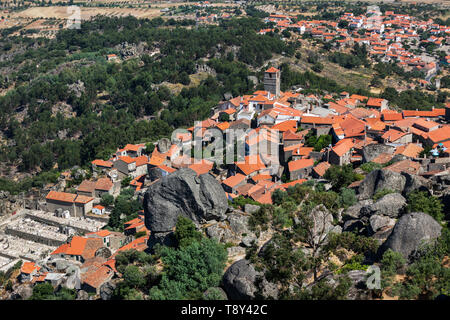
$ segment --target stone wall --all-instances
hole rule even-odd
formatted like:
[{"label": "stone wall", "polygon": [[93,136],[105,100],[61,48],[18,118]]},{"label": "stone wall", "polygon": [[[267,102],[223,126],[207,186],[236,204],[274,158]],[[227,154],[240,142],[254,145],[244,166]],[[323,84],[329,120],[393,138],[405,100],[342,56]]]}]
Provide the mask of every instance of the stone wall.
[{"label": "stone wall", "polygon": [[8,234],[28,240],[39,243],[45,244],[51,246],[59,246],[65,243],[65,241],[58,240],[44,237],[44,236],[32,234],[17,230],[8,227],[5,229],[5,233]]}]

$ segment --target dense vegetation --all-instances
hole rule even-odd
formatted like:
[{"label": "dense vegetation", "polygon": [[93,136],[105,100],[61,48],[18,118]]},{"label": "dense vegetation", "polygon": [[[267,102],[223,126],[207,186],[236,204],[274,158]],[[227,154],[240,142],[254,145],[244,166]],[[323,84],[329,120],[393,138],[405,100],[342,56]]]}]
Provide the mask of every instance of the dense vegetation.
[{"label": "dense vegetation", "polygon": [[[209,299],[204,293],[218,287],[224,271],[227,254],[224,246],[218,243],[213,239],[208,239],[195,229],[193,222],[189,219],[180,217],[177,222],[174,236],[177,244],[173,247],[157,245],[154,255],[134,250],[120,252],[116,257],[116,269],[123,274],[123,278],[118,284],[114,295],[116,299],[140,300],[147,296],[152,300],[185,299]],[[156,264],[161,263],[163,268],[162,272],[157,271]]]},{"label": "dense vegetation", "polygon": [[[235,95],[249,93],[254,87],[248,76],[252,74],[248,66],[259,66],[273,55],[290,49],[277,35],[257,35],[256,31],[264,24],[257,18],[234,19],[222,22],[220,26],[210,26],[188,29],[181,23],[165,22],[161,19],[141,20],[132,17],[120,18],[99,17],[83,24],[80,30],[61,30],[54,40],[37,39],[5,38],[0,41],[0,50],[12,56],[0,64],[0,70],[12,70],[3,86],[7,87],[13,84],[14,88],[0,98],[0,129],[10,144],[1,148],[0,159],[6,164],[18,166],[21,171],[48,171],[57,165],[58,169],[70,168],[75,165],[85,165],[95,158],[107,158],[111,152],[127,143],[153,141],[169,134],[173,128],[191,125],[194,120],[204,119],[209,114],[210,108],[222,99],[225,91]],[[196,73],[196,65],[206,64],[216,72],[217,77],[209,76],[196,85],[184,87],[178,95],[172,94],[162,82],[187,84],[191,81],[189,75]],[[125,42],[136,47],[143,46],[141,54],[122,63],[107,63],[105,54],[114,53],[120,55],[120,46]],[[23,186],[13,185],[2,182],[9,189],[27,189]],[[158,116],[162,109],[159,120],[145,121],[144,116]],[[18,113],[23,114],[23,120],[11,117]],[[238,47],[237,51],[230,50],[232,46]]]}]

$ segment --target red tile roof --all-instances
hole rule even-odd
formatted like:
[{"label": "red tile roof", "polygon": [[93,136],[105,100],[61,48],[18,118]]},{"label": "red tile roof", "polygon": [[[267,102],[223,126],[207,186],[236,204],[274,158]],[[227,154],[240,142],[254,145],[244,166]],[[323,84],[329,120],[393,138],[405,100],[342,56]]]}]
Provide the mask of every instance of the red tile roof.
[{"label": "red tile roof", "polygon": [[207,160],[203,160],[199,163],[195,163],[189,166],[189,168],[193,170],[199,175],[207,173],[213,168],[213,162]]},{"label": "red tile roof", "polygon": [[288,163],[289,171],[292,172],[305,168],[310,167],[314,165],[314,159],[298,159],[300,160],[291,161]]},{"label": "red tile roof", "polygon": [[92,197],[82,195],[78,195],[75,200],[74,202],[76,203],[80,203],[85,204],[94,200],[94,198]]},{"label": "red tile roof", "polygon": [[332,149],[339,157],[343,156],[345,153],[349,152],[354,145],[354,142],[350,139],[344,139],[340,141],[339,142],[339,143],[335,145]]},{"label": "red tile roof", "polygon": [[78,195],[75,194],[63,192],[51,191],[47,194],[46,199],[48,200],[52,200],[64,202],[68,202],[73,203]]},{"label": "red tile roof", "polygon": [[130,164],[134,162],[135,162],[135,158],[132,158],[128,156],[120,156],[119,159],[120,160],[124,161],[125,163]]},{"label": "red tile roof", "polygon": [[256,171],[261,170],[266,168],[265,164],[262,161],[259,155],[248,155],[250,156],[246,156],[244,161],[236,162],[236,166],[246,175],[250,175],[252,173]]},{"label": "red tile roof", "polygon": [[91,163],[97,166],[106,167],[111,168],[113,164],[111,161],[106,161],[99,159],[95,159],[97,160],[93,160]]},{"label": "red tile roof", "polygon": [[108,178],[100,178],[96,181],[95,185],[95,189],[97,190],[108,191],[113,187],[113,182]]},{"label": "red tile roof", "polygon": [[246,177],[245,175],[238,173],[236,175],[232,176],[229,177],[222,182],[224,184],[227,186],[232,188],[241,183],[244,181],[245,181]]},{"label": "red tile roof", "polygon": [[428,133],[428,137],[433,143],[437,143],[447,141],[445,140],[450,140],[450,126],[446,126],[439,129],[432,131]]},{"label": "red tile roof", "polygon": [[331,166],[332,165],[325,161],[320,163],[313,168],[313,171],[321,177],[323,177],[325,173]]},{"label": "red tile roof", "polygon": [[390,142],[394,142],[408,133],[400,131],[399,130],[391,129],[390,129],[382,135],[382,139],[388,140]]},{"label": "red tile roof", "polygon": [[273,67],[270,67],[270,68],[265,71],[265,72],[270,73],[276,73],[280,71],[280,70],[277,69]]},{"label": "red tile roof", "polygon": [[40,269],[39,265],[38,267],[34,262],[32,262],[27,261],[23,263],[21,267],[21,273],[28,274],[30,274],[36,270],[37,271],[41,270]]}]

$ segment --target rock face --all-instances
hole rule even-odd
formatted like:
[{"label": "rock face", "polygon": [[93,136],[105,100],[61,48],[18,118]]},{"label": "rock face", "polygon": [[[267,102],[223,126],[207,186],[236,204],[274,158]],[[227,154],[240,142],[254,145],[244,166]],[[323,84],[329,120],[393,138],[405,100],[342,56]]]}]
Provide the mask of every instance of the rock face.
[{"label": "rock face", "polygon": [[233,243],[237,245],[241,242],[244,246],[248,246],[252,241],[257,239],[253,232],[248,228],[248,221],[250,216],[239,211],[235,210],[228,213],[226,218],[224,221],[216,222],[206,228],[206,233],[210,238],[214,238],[223,243]]},{"label": "rock face", "polygon": [[367,274],[366,271],[360,270],[351,270],[353,271],[349,271],[347,275],[350,279],[352,284],[349,290],[347,295],[347,299],[352,300],[365,300],[370,299],[370,297],[367,290],[366,283]]},{"label": "rock face", "polygon": [[343,215],[345,217],[343,218],[352,219],[359,219],[361,216],[361,212],[360,212],[363,207],[373,204],[373,200],[372,199],[368,199],[366,200],[362,200],[346,209]]},{"label": "rock face", "polygon": [[360,232],[364,227],[363,221],[355,219],[351,219],[346,221],[345,222],[343,225],[343,231],[347,232],[351,232],[355,231]]},{"label": "rock face", "polygon": [[370,144],[372,145],[368,145],[363,148],[363,158],[364,162],[370,162],[381,154],[384,153],[392,154],[394,152],[395,148],[387,145],[381,144]]},{"label": "rock face", "polygon": [[89,300],[89,294],[85,291],[83,290],[79,290],[76,297],[76,300]]},{"label": "rock face", "polygon": [[395,224],[395,220],[391,218],[385,216],[377,215],[372,215],[369,219],[371,233],[375,233],[382,229],[386,227],[393,227]]},{"label": "rock face", "polygon": [[100,296],[102,300],[111,300],[111,299],[113,296],[116,285],[110,281],[101,285],[100,290]]},{"label": "rock face", "polygon": [[157,143],[157,150],[161,153],[165,153],[170,150],[169,149],[171,145],[171,144],[170,140],[166,138],[161,138]]},{"label": "rock face", "polygon": [[223,279],[223,283],[224,289],[230,299],[237,300],[249,300],[254,298],[254,294],[256,290],[256,287],[254,283],[257,275],[257,273],[254,268],[249,261],[244,259],[236,262],[228,268],[224,275]]},{"label": "rock face", "polygon": [[317,205],[311,212],[311,217],[313,221],[314,226],[313,231],[314,243],[319,244],[326,238],[329,232],[334,231],[333,219],[333,215],[329,211],[324,205]]},{"label": "rock face", "polygon": [[144,197],[145,226],[151,231],[151,237],[149,241],[149,247],[156,243],[167,243],[170,237],[167,237],[173,230],[180,215],[189,218],[198,224],[207,220],[223,220],[228,207],[226,195],[218,181],[211,174],[205,174],[197,176],[196,172],[187,168],[183,168],[161,179],[149,187]]},{"label": "rock face", "polygon": [[[236,300],[247,300],[254,299],[257,291],[258,290],[255,284],[256,279],[262,276],[262,273],[256,271],[253,266],[248,260],[243,259],[236,262],[228,268],[223,277],[223,287],[229,299]],[[263,278],[261,283],[262,287],[262,295],[265,297],[270,297],[277,298],[278,292],[275,285],[269,283]]]},{"label": "rock face", "polygon": [[379,191],[384,189],[388,189],[401,194],[404,196],[415,190],[427,191],[432,188],[425,178],[415,175],[410,174],[405,172],[399,173],[389,170],[377,169],[368,174],[359,186],[358,191],[358,198],[361,200],[370,198]]},{"label": "rock face", "polygon": [[403,195],[407,195],[411,192],[415,190],[426,191],[428,191],[432,189],[432,183],[428,181],[428,180],[421,176],[410,174],[406,172],[401,173],[406,179],[405,186],[403,191]]},{"label": "rock face", "polygon": [[16,293],[15,300],[28,300],[32,295],[33,289],[31,285],[27,284],[25,285],[20,285],[15,291]]},{"label": "rock face", "polygon": [[380,255],[388,249],[401,253],[407,260],[413,252],[419,249],[422,244],[427,243],[439,237],[440,236],[442,227],[432,217],[427,214],[418,212],[414,212],[402,216],[395,225],[394,229],[386,241],[380,248]]},{"label": "rock face", "polygon": [[380,190],[387,189],[400,193],[402,193],[405,187],[406,183],[406,178],[402,175],[396,172],[388,170],[374,170],[368,174],[359,186],[358,191],[360,199],[369,199]]},{"label": "rock face", "polygon": [[245,204],[244,211],[247,213],[253,213],[257,212],[260,208],[260,206],[256,205],[249,204]]},{"label": "rock face", "polygon": [[401,214],[403,209],[406,205],[406,200],[401,194],[397,193],[392,193],[384,196],[374,203],[370,205],[366,206],[361,209],[361,214],[366,216],[379,215],[387,216],[393,218],[397,218]]},{"label": "rock face", "polygon": [[154,181],[163,177],[162,175],[162,171],[156,167],[154,168],[150,168],[148,171],[148,176],[150,181]]}]

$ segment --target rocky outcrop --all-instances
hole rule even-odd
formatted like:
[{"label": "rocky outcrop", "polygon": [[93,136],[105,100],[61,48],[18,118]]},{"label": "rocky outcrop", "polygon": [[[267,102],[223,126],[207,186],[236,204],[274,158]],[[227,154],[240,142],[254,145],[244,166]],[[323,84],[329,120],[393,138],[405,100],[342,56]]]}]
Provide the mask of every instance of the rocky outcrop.
[{"label": "rocky outcrop", "polygon": [[257,212],[260,208],[260,206],[251,204],[245,204],[244,209],[244,211],[247,213],[251,213],[249,214]]},{"label": "rocky outcrop", "polygon": [[170,239],[169,234],[171,234],[179,216],[183,216],[191,219],[194,223],[199,224],[209,220],[223,220],[226,216],[225,214],[228,208],[228,202],[224,192],[219,182],[209,173],[197,176],[196,172],[188,168],[183,168],[159,180],[148,188],[144,198],[145,225],[151,232],[151,236],[149,240],[149,247],[157,243],[170,243]]},{"label": "rocky outcrop", "polygon": [[16,287],[12,296],[13,301],[14,300],[27,300],[31,297],[33,292],[33,288],[32,285],[28,284],[22,284]]},{"label": "rocky outcrop", "polygon": [[156,145],[158,152],[163,153],[165,153],[169,151],[171,145],[171,141],[167,138],[163,138],[159,140],[158,139],[157,146]]},{"label": "rocky outcrop", "polygon": [[363,151],[363,161],[366,162],[370,162],[381,154],[384,153],[391,154],[394,152],[395,148],[384,144],[371,144],[366,146],[365,146],[362,151]]},{"label": "rocky outcrop", "polygon": [[377,169],[368,174],[358,187],[358,197],[360,200],[372,198],[374,194],[384,189],[391,190],[404,196],[415,190],[427,191],[431,189],[431,185],[425,178],[415,175],[410,174],[405,172],[399,173],[386,169]]},{"label": "rocky outcrop", "polygon": [[351,279],[351,286],[347,294],[347,300],[367,300],[371,298],[367,289],[366,283],[367,279],[367,272],[363,270],[353,270],[348,272],[347,276]]},{"label": "rocky outcrop", "polygon": [[404,188],[402,193],[405,197],[406,196],[413,191],[417,190],[429,192],[432,188],[432,183],[423,177],[421,176],[411,174],[406,172],[402,172],[402,174],[405,178],[406,179]]},{"label": "rocky outcrop", "polygon": [[353,205],[346,209],[343,215],[344,220],[345,219],[359,219],[361,216],[361,209],[366,206],[373,204],[374,201],[371,199],[365,199],[367,200],[362,200]]},{"label": "rocky outcrop", "polygon": [[369,219],[370,231],[373,235],[374,234],[379,231],[386,227],[393,227],[395,224],[395,220],[386,216],[379,215],[375,214],[376,215],[372,215]]},{"label": "rocky outcrop", "polygon": [[364,228],[364,224],[361,220],[357,219],[349,219],[351,220],[346,220],[344,224],[343,225],[343,231],[346,232],[357,232],[357,233],[361,232]]},{"label": "rocky outcrop", "polygon": [[[261,273],[256,271],[253,266],[248,260],[243,259],[236,262],[228,268],[223,277],[223,287],[229,299],[236,300],[247,300],[254,299],[258,292],[265,297],[271,297],[276,299],[278,295],[278,291],[275,285],[268,282]],[[257,286],[257,283],[259,283],[260,291]]]},{"label": "rocky outcrop", "polygon": [[248,220],[250,216],[241,212],[237,210],[233,210],[232,212],[228,213],[226,218],[224,221],[216,222],[206,228],[206,233],[210,238],[214,238],[223,243],[233,243],[237,245],[241,243],[241,244],[245,246],[250,246],[251,242],[257,239],[253,232],[249,230],[248,225]]},{"label": "rocky outcrop", "polygon": [[313,228],[312,233],[314,243],[321,244],[330,232],[340,233],[341,230],[336,228],[333,224],[333,216],[329,210],[323,205],[318,205],[312,210],[310,215],[312,219],[313,224]]},{"label": "rocky outcrop", "polygon": [[429,243],[440,236],[442,227],[432,217],[427,214],[419,212],[414,212],[402,216],[395,225],[394,229],[386,241],[380,248],[379,254],[384,253],[387,249],[391,249],[396,252],[400,253],[407,259],[424,244]]},{"label": "rocky outcrop", "polygon": [[78,81],[68,85],[68,90],[69,92],[74,94],[77,98],[80,98],[85,92],[85,86],[83,81],[79,80]]},{"label": "rocky outcrop", "polygon": [[86,291],[82,290],[79,290],[77,293],[76,300],[89,300],[89,295]]},{"label": "rocky outcrop", "polygon": [[109,281],[101,285],[100,290],[100,296],[102,300],[111,300],[114,294],[114,291],[116,287],[115,283]]},{"label": "rocky outcrop", "polygon": [[365,216],[379,215],[386,216],[393,218],[397,218],[401,214],[403,210],[406,205],[406,200],[401,194],[397,193],[391,193],[384,196],[374,203],[370,205],[366,206],[361,209],[361,214]]},{"label": "rocky outcrop", "polygon": [[405,177],[399,173],[388,170],[380,170],[375,170],[369,173],[361,183],[358,188],[359,198],[362,199],[368,199],[373,197],[373,195],[382,190],[385,189],[391,190],[400,193],[402,193],[405,187],[406,181]]}]

